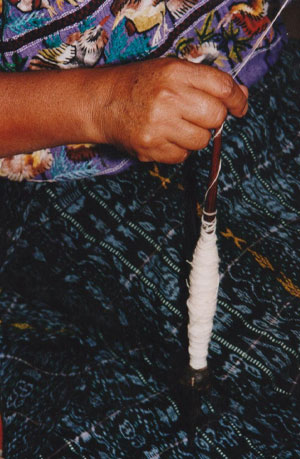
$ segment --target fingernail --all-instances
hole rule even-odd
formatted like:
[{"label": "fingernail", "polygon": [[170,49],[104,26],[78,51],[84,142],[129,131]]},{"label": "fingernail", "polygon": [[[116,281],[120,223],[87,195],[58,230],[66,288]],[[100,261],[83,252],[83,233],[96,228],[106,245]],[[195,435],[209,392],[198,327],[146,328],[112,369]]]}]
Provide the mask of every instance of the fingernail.
[{"label": "fingernail", "polygon": [[243,116],[247,113],[248,109],[248,102],[245,106],[244,111],[243,109],[242,116]]},{"label": "fingernail", "polygon": [[248,98],[249,94],[249,92],[248,88],[244,85],[240,85],[239,84],[240,88],[246,97]]}]

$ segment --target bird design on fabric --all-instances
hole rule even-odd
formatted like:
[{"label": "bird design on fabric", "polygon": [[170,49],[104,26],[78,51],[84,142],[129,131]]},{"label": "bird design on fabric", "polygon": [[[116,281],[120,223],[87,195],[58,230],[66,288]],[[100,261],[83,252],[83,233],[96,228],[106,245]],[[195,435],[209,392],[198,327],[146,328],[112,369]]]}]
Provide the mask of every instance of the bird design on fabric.
[{"label": "bird design on fabric", "polygon": [[171,16],[172,20],[178,19],[186,13],[191,8],[198,3],[199,0],[113,0],[111,7],[111,11],[115,18],[113,29],[126,17],[126,28],[129,36],[130,36],[137,32],[142,33],[150,30],[154,27],[158,27],[154,35],[152,44],[155,45],[162,39],[161,29],[163,29],[164,36],[169,30],[165,19],[167,9]]},{"label": "bird design on fabric", "polygon": [[46,68],[53,69],[57,68],[64,69],[68,69],[80,67],[91,67],[95,66],[103,54],[106,45],[108,41],[108,36],[103,27],[108,18],[106,18],[100,22],[100,24],[87,30],[83,33],[79,32],[75,32],[69,36],[66,43],[62,43],[59,47],[53,48],[47,48],[40,51],[31,61],[29,66],[30,70],[38,70]]},{"label": "bird design on fabric", "polygon": [[[270,20],[267,15],[268,11],[269,3],[265,0],[252,0],[247,3],[245,2],[240,2],[232,5],[229,11],[221,20],[218,25],[217,30],[222,26],[226,27],[232,20],[239,26],[241,26],[245,33],[248,37],[252,37],[257,34],[263,32],[270,23]],[[271,30],[271,36],[273,33]]]},{"label": "bird design on fabric", "polygon": [[189,61],[197,64],[201,63],[209,65],[214,63],[218,58],[220,54],[215,43],[210,41],[202,44],[187,43],[183,41],[182,43],[177,43],[177,49],[178,57]]},{"label": "bird design on fabric", "polygon": [[21,154],[3,158],[0,159],[0,176],[16,181],[29,180],[51,168],[53,161],[53,157],[49,149],[44,149],[35,152],[31,154]]},{"label": "bird design on fabric", "polygon": [[14,6],[19,10],[24,13],[28,13],[33,11],[36,10],[43,9],[47,9],[48,12],[51,17],[55,15],[56,13],[55,9],[52,5],[51,7],[49,0],[8,0],[10,4]]},{"label": "bird design on fabric", "polygon": [[[22,12],[27,13],[37,10],[42,9],[47,9],[51,17],[57,14],[55,8],[50,4],[49,0],[8,0],[10,3]],[[70,4],[73,6],[78,6],[78,4],[84,0],[65,0]],[[64,0],[56,0],[56,4],[61,11],[63,8]]]}]

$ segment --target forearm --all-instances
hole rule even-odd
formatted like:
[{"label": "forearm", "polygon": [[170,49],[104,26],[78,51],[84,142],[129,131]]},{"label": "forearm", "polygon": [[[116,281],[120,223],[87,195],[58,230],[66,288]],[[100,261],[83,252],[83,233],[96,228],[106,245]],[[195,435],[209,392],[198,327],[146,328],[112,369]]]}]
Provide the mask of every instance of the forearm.
[{"label": "forearm", "polygon": [[[105,116],[105,108],[109,100],[112,86],[110,69],[85,69],[65,71],[48,71],[30,72],[19,74],[0,73],[0,105],[1,109],[0,120],[0,157],[21,153],[26,153],[48,147],[78,143],[105,143],[105,135],[102,129],[101,114]],[[94,122],[96,106],[101,108],[101,113],[97,118],[97,127]]]},{"label": "forearm", "polygon": [[243,116],[247,110],[247,89],[236,84],[230,76],[216,69],[179,60],[167,58],[119,66],[61,71],[28,72],[23,74],[0,74],[0,105],[1,109],[0,138],[0,156],[5,156],[28,152],[61,145],[81,143],[109,143],[136,156],[142,161],[156,161],[170,163],[180,162],[186,158],[190,151],[204,148],[209,142],[210,130],[217,128],[223,123],[228,111],[235,116]]}]

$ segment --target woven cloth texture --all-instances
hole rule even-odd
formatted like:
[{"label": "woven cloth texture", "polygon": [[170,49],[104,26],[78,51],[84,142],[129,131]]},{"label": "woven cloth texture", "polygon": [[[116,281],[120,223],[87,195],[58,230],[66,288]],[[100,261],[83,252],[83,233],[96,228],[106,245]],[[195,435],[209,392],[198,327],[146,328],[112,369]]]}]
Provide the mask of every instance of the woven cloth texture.
[{"label": "woven cloth texture", "polygon": [[209,352],[209,361],[213,378],[212,390],[199,401],[199,422],[194,434],[187,432],[174,388],[176,381],[174,376],[186,364],[187,285],[189,245],[193,214],[189,207],[195,195],[199,216],[207,182],[211,146],[192,156],[194,185],[184,165],[140,164],[117,176],[59,183],[17,183],[1,180],[0,360],[1,396],[0,410],[3,419],[5,459],[46,458],[230,458],[300,458],[297,375],[299,371],[300,238],[300,163],[299,108],[300,53],[299,42],[289,42],[279,61],[262,82],[252,89],[249,112],[243,121],[229,117],[224,128],[218,206],[218,238],[221,278],[217,310]]}]

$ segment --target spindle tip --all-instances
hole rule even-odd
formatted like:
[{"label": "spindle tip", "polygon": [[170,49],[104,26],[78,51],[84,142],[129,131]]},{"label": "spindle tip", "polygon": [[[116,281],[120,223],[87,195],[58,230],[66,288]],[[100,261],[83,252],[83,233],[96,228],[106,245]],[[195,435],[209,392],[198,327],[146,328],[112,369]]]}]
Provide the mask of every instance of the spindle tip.
[{"label": "spindle tip", "polygon": [[180,379],[180,384],[188,388],[190,388],[199,392],[205,392],[209,390],[211,386],[211,382],[210,373],[207,367],[202,369],[194,369],[190,366],[188,366],[183,374]]},{"label": "spindle tip", "polygon": [[202,409],[203,396],[209,393],[210,387],[211,389],[210,375],[208,368],[196,370],[188,366],[179,379],[179,383],[177,387],[177,393],[176,400],[181,413],[180,420],[183,429],[194,437],[196,428],[207,422],[207,413],[205,414]]}]

